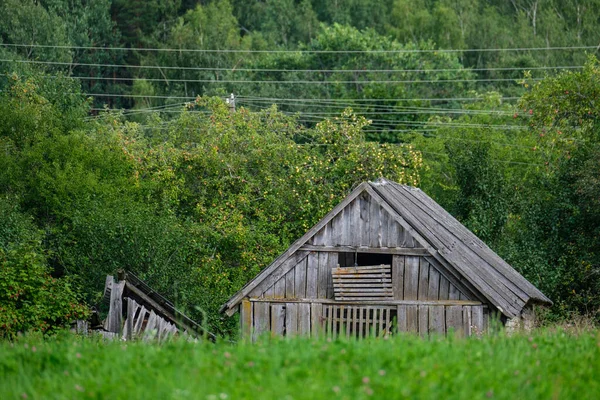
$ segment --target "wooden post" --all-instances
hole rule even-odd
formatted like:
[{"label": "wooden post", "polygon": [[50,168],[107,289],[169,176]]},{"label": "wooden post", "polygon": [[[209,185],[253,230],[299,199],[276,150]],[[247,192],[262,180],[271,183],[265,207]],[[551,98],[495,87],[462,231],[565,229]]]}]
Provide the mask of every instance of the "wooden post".
[{"label": "wooden post", "polygon": [[125,281],[118,281],[113,278],[113,282],[112,287],[110,294],[110,304],[109,313],[107,319],[108,322],[107,327],[107,331],[115,333],[120,334],[122,327],[122,298],[123,290],[125,285]]}]

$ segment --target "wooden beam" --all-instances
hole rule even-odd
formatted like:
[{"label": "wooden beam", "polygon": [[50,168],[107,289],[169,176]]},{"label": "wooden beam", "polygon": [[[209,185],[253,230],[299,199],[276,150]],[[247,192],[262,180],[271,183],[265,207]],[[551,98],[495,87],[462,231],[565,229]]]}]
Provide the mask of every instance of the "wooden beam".
[{"label": "wooden beam", "polygon": [[486,307],[486,305],[478,301],[454,300],[425,300],[421,301],[417,300],[380,300],[376,301],[370,300],[358,302],[354,301],[337,301],[329,299],[277,299],[255,298],[250,298],[249,301],[252,302],[285,303],[319,303],[324,304],[347,305],[359,306],[368,305],[388,306],[403,305],[415,305],[446,306],[481,306]]},{"label": "wooden beam", "polygon": [[386,254],[412,256],[430,256],[430,254],[425,248],[396,248],[376,247],[358,246],[360,247],[348,246],[329,246],[307,245],[302,245],[299,250],[323,252],[344,252],[353,253],[355,252],[362,253]]}]

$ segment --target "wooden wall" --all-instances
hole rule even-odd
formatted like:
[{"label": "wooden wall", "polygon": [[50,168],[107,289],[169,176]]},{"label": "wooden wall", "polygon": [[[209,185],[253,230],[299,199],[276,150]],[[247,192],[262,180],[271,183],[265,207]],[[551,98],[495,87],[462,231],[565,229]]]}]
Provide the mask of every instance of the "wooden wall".
[{"label": "wooden wall", "polygon": [[[285,273],[276,280],[266,280],[251,293],[251,298],[298,299],[330,299],[334,298],[331,269],[337,267],[338,259],[338,253],[332,252],[320,252],[312,251],[298,257],[291,256]],[[417,256],[404,256],[394,255],[392,266],[392,280],[395,300],[475,300],[473,296],[467,295],[465,290],[452,283],[427,257]]]},{"label": "wooden wall", "polygon": [[306,243],[310,245],[333,246],[362,246],[382,248],[422,248],[411,235],[407,232],[382,208],[364,192],[353,201]]},{"label": "wooden wall", "polygon": [[451,332],[464,336],[480,334],[487,330],[489,318],[488,308],[480,304],[461,302],[442,304],[434,302],[388,305],[335,304],[334,302],[291,302],[271,301],[266,300],[244,300],[240,306],[243,336],[254,340],[265,334],[289,336],[301,335],[316,337],[321,335],[335,337],[344,335],[348,337],[383,336],[393,335],[399,332],[410,332],[425,336],[432,334],[447,334]]}]

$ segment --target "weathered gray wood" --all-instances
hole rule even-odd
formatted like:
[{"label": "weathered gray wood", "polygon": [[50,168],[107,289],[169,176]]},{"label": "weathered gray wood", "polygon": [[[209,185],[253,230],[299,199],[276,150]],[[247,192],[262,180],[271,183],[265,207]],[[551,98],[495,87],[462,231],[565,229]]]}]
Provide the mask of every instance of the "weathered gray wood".
[{"label": "weathered gray wood", "polygon": [[[308,252],[300,250],[294,254],[293,254],[280,265],[280,268],[275,269],[271,275],[265,277],[259,284],[255,285],[253,284],[254,280],[246,284],[254,287],[251,290],[243,289],[238,293],[244,292],[249,297],[260,297],[262,293],[266,290],[281,278],[285,279],[285,275],[306,257],[308,256]],[[233,309],[227,309],[226,314],[230,316],[236,311]],[[228,305],[224,305],[225,308]],[[259,275],[263,273],[262,271]]]},{"label": "weathered gray wood", "polygon": [[334,299],[333,287],[332,272],[331,274],[332,269],[338,266],[338,259],[334,254],[330,253],[326,256],[327,262],[326,277],[327,287],[327,291],[326,291],[328,299]]},{"label": "weathered gray wood", "polygon": [[122,311],[123,313],[122,298],[123,292],[125,285],[125,281],[121,281],[117,282],[113,277],[113,282],[111,286],[109,312],[107,318],[107,331],[115,333],[120,334],[122,330]]},{"label": "weathered gray wood", "polygon": [[[463,306],[467,305],[471,306],[476,305],[481,305],[481,303],[477,301],[444,300],[425,300],[421,301],[417,300],[387,300],[383,301],[369,301],[361,302],[361,305],[387,306],[404,305],[447,305],[445,306],[454,305]],[[276,299],[250,298],[250,302],[291,303],[317,303],[341,305],[357,305],[354,303],[334,300],[332,299]]]},{"label": "weathered gray wood", "polygon": [[339,306],[332,306],[332,314],[333,312],[332,318],[333,322],[332,337],[335,338],[338,336],[339,328],[343,315],[342,310],[343,312],[343,307],[341,310]]},{"label": "weathered gray wood", "polygon": [[417,298],[420,300],[428,300],[429,275],[429,264],[422,256],[419,260],[419,279],[418,294]]},{"label": "weathered gray wood", "polygon": [[385,328],[385,332],[384,336],[387,337],[392,333],[391,318],[391,308],[386,308],[386,315]]},{"label": "weathered gray wood", "polygon": [[[440,247],[440,254],[458,268],[463,270],[462,275],[468,277],[473,283],[478,285],[481,293],[485,293],[488,298],[508,316],[518,315],[524,303],[530,298],[525,291],[530,289],[534,296],[545,297],[520,275],[504,262],[499,262],[499,257],[457,221],[440,207],[428,206],[434,202],[421,192],[417,191],[409,194],[407,190],[398,185],[390,185],[400,203],[414,209],[409,212],[413,215],[418,215],[425,223],[424,227],[432,233],[427,237],[431,240],[435,234],[442,243],[456,243],[457,247]],[[520,283],[516,286],[510,279],[515,279]],[[503,270],[503,274],[499,274],[499,270]]]},{"label": "weathered gray wood", "polygon": [[404,289],[404,300],[418,300],[419,275],[419,257],[407,256],[405,259]]},{"label": "weathered gray wood", "polygon": [[449,300],[449,290],[450,282],[442,275],[440,276],[439,293],[439,300]]},{"label": "weathered gray wood", "polygon": [[329,266],[328,253],[318,253],[318,270],[317,293],[317,297],[320,299],[327,299],[328,274],[330,274]]},{"label": "weathered gray wood", "polygon": [[418,317],[419,323],[418,321],[419,329],[419,335],[423,337],[427,336],[429,331],[429,306],[421,305],[419,306],[418,307]]},{"label": "weathered gray wood", "polygon": [[295,274],[295,297],[299,298],[303,298],[307,297],[306,295],[307,281],[306,283],[307,266],[307,262],[308,256],[300,263],[294,268]]},{"label": "weathered gray wood", "polygon": [[250,340],[252,338],[253,322],[253,308],[252,304],[248,299],[244,299],[240,305],[240,319],[241,327],[240,331],[242,334],[242,338]]},{"label": "weathered gray wood", "polygon": [[472,326],[471,328],[472,334],[477,335],[481,335],[484,331],[483,306],[472,306],[472,317],[471,321]]},{"label": "weathered gray wood", "polygon": [[368,246],[370,243],[370,231],[369,227],[370,223],[370,207],[369,196],[364,192],[359,196],[360,206],[360,222],[361,240],[359,244]]},{"label": "weathered gray wood", "polygon": [[409,332],[417,333],[419,324],[418,323],[418,306],[416,305],[406,305],[405,308],[406,312],[406,316],[407,326],[406,331]]},{"label": "weathered gray wood", "polygon": [[325,331],[323,313],[323,305],[320,303],[310,303],[310,308],[311,322],[310,320],[311,328],[311,336],[315,338],[322,337]]},{"label": "weathered gray wood", "polygon": [[255,341],[264,334],[270,330],[270,317],[269,313],[270,309],[270,304],[266,302],[254,302],[253,305],[253,341]]},{"label": "weathered gray wood", "polygon": [[380,219],[380,208],[378,204],[374,202],[369,199],[369,224],[367,228],[368,234],[368,243],[371,248],[378,248],[378,241],[379,233],[380,225],[379,227]]},{"label": "weathered gray wood", "polygon": [[285,322],[286,336],[291,337],[297,335],[298,331],[298,308],[301,303],[286,303],[286,317]]},{"label": "weathered gray wood", "polygon": [[460,300],[460,293],[459,289],[455,286],[451,284],[449,288],[449,299],[452,300]]},{"label": "weathered gray wood", "polygon": [[362,237],[362,226],[360,216],[360,195],[357,199],[349,205],[350,210],[352,219],[351,226],[352,226],[351,235],[351,245],[357,246],[361,245]]},{"label": "weathered gray wood", "polygon": [[386,308],[380,308],[379,311],[379,323],[378,336],[382,337],[385,335],[384,331],[386,327],[385,326],[385,314],[387,310]]},{"label": "weathered gray wood", "polygon": [[393,295],[395,300],[400,300],[404,298],[404,278],[405,260],[405,256],[393,256],[392,267]]},{"label": "weathered gray wood", "polygon": [[427,300],[439,300],[439,294],[440,274],[435,267],[430,265],[429,272],[428,289]]},{"label": "weathered gray wood", "polygon": [[144,306],[140,306],[140,310],[139,310],[137,318],[133,328],[133,336],[135,337],[139,335],[142,329],[144,321],[146,320],[147,311]]},{"label": "weathered gray wood", "polygon": [[445,306],[429,306],[429,331],[438,334],[445,334],[446,330],[445,329]]},{"label": "weathered gray wood", "polygon": [[470,306],[463,306],[463,329],[465,336],[471,336],[472,328],[472,310]]},{"label": "weathered gray wood", "polygon": [[305,336],[309,335],[311,331],[310,327],[311,313],[311,308],[309,303],[298,303],[298,333]]},{"label": "weathered gray wood", "polygon": [[280,299],[286,298],[285,297],[285,287],[286,281],[284,276],[277,281],[276,281],[273,287],[274,289],[273,298]]},{"label": "weathered gray wood", "polygon": [[463,319],[462,306],[446,306],[446,327],[448,333],[452,330],[459,336],[463,336],[464,333],[463,328]]},{"label": "weathered gray wood", "polygon": [[274,298],[274,286],[272,286],[266,290],[262,296],[268,299]]},{"label": "weathered gray wood", "polygon": [[404,305],[398,305],[397,308],[397,323],[396,328],[395,326],[397,332],[406,332],[407,330],[407,319],[406,306]]},{"label": "weathered gray wood", "polygon": [[152,310],[151,309],[146,326],[144,330],[144,337],[145,339],[149,339],[155,337],[156,333],[155,331],[157,326],[159,316]]},{"label": "weathered gray wood", "polygon": [[329,337],[333,337],[333,307],[332,305],[328,305],[327,307],[326,305],[327,319],[327,334]]},{"label": "weathered gray wood", "polygon": [[270,324],[272,336],[283,336],[285,327],[285,305],[278,303],[276,304],[271,304],[271,322]]},{"label": "weathered gray wood", "polygon": [[310,252],[306,260],[307,265],[306,282],[306,298],[317,298],[318,292],[317,293],[318,282],[319,260],[318,253],[314,252]]},{"label": "weathered gray wood", "polygon": [[132,298],[127,298],[127,316],[125,324],[125,329],[124,336],[127,340],[131,340],[133,336],[133,321],[135,314],[137,310],[137,304]]},{"label": "weathered gray wood", "polygon": [[288,299],[293,298],[297,298],[295,294],[295,268],[289,271],[285,276],[286,284],[286,298]]}]

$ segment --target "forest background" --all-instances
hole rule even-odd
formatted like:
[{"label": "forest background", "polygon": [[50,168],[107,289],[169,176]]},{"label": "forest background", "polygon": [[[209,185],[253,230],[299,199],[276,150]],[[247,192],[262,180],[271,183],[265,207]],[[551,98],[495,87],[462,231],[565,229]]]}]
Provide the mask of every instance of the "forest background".
[{"label": "forest background", "polygon": [[[219,316],[218,307],[344,197],[356,183],[381,177],[421,187],[554,301],[548,321],[583,314],[598,318],[600,307],[600,140],[598,127],[600,76],[597,54],[600,0],[383,0],[268,0],[264,1],[116,0],[0,0],[0,336],[27,330],[49,331],[87,313],[87,306],[99,303],[105,275],[122,268],[132,271],[199,321],[205,313],[210,331],[235,335],[236,321]],[[223,99],[232,93],[236,95],[235,113]]]}]

